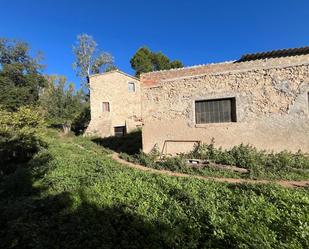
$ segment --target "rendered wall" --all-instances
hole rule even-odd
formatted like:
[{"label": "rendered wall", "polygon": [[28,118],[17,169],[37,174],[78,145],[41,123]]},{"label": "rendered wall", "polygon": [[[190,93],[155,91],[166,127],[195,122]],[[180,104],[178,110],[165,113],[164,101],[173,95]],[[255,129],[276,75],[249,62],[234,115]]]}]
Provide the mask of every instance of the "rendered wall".
[{"label": "rendered wall", "polygon": [[[279,151],[285,150],[296,151],[300,149],[305,152],[309,152],[309,118],[308,103],[309,81],[309,55],[305,56],[296,56],[288,58],[281,58],[245,63],[240,63],[244,66],[230,66],[232,69],[209,73],[202,75],[161,80],[156,79],[156,84],[143,88],[142,104],[143,128],[143,151],[148,152],[156,145],[161,151],[166,140],[196,140],[208,143],[214,138],[216,146],[227,148],[242,143],[254,145],[260,149]],[[232,97],[236,97],[237,123],[199,124],[195,124],[194,104],[196,100]],[[164,153],[175,153],[191,150],[194,143],[176,142],[168,142],[165,146]]]}]

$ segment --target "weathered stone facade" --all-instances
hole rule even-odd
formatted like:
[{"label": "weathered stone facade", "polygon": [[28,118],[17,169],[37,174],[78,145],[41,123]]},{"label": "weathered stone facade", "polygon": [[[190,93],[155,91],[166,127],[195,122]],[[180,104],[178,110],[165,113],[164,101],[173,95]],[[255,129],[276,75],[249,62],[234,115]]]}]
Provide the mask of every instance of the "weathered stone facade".
[{"label": "weathered stone facade", "polygon": [[[199,141],[209,143],[214,137],[216,146],[227,148],[242,143],[253,145],[260,149],[279,151],[285,150],[309,152],[309,112],[308,108],[309,76],[309,54],[289,57],[273,58],[243,62],[233,62],[205,65],[189,68],[149,73],[141,75],[141,81],[144,85],[142,98],[143,134],[143,150],[148,153],[155,145],[165,153],[173,153],[186,151],[192,149],[194,142],[185,141]],[[221,98],[234,97],[236,101],[236,108],[237,122],[196,124],[195,117],[195,101]]]},{"label": "weathered stone facade", "polygon": [[[141,126],[141,89],[139,80],[136,78],[117,70],[101,74],[94,75],[90,77],[90,97],[91,117],[91,121],[87,129],[86,134],[91,135],[95,135],[103,137],[111,136],[115,136],[115,127],[125,127],[126,131],[129,132]],[[103,102],[109,103],[109,111],[104,111]],[[130,83],[134,83],[134,91],[130,91],[128,85]]]}]

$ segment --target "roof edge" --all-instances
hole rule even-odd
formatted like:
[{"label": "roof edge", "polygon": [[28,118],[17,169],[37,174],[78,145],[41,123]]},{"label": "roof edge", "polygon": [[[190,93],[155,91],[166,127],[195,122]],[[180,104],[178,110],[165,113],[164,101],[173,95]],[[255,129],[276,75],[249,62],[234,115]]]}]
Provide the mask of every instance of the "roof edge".
[{"label": "roof edge", "polygon": [[89,76],[89,78],[101,76],[112,73],[117,73],[115,72],[122,74],[126,76],[134,79],[140,81],[140,79],[136,77],[126,73],[118,69],[114,70],[113,70],[106,72],[95,74]]},{"label": "roof edge", "polygon": [[231,60],[229,61],[218,62],[203,64],[188,66],[180,68],[167,69],[155,71],[144,73],[140,74],[143,75],[148,75],[158,73],[170,71],[180,71],[188,69],[198,68],[199,67],[203,67],[211,65],[225,64],[238,62],[236,61],[238,60]]},{"label": "roof edge", "polygon": [[257,68],[248,68],[232,70],[228,70],[219,72],[205,73],[200,74],[183,76],[164,79],[155,85],[148,86],[150,87],[148,88],[156,87],[160,86],[160,82],[161,83],[171,82],[177,80],[182,80],[198,78],[203,77],[209,75],[220,75],[232,73],[241,73],[250,71],[267,69],[280,68],[287,68],[294,67],[305,66],[309,65],[309,61],[308,63],[301,63],[299,64],[297,63],[289,65],[284,65],[267,67]]}]

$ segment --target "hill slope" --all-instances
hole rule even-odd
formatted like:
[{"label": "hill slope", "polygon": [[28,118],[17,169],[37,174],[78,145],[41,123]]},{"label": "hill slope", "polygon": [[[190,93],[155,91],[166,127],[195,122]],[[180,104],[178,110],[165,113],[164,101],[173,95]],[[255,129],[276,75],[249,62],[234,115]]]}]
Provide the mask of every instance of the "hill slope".
[{"label": "hill slope", "polygon": [[152,174],[124,167],[110,157],[108,152],[86,139],[73,137],[61,137],[49,134],[46,138],[49,147],[37,154],[26,168],[21,168],[14,174],[3,180],[0,187],[0,248],[309,248],[309,200],[308,189],[287,189],[270,185],[237,185],[185,178],[178,178]]}]

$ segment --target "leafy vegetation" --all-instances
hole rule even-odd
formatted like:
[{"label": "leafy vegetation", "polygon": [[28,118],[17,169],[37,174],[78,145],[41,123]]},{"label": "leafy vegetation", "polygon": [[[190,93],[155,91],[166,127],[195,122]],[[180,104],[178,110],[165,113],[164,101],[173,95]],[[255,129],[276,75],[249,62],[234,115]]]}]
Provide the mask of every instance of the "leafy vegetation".
[{"label": "leafy vegetation", "polygon": [[87,102],[83,103],[82,108],[79,113],[77,117],[73,120],[71,127],[71,130],[77,135],[82,135],[86,130],[89,124],[91,119],[90,112],[90,104],[87,100]]},{"label": "leafy vegetation", "polygon": [[[292,179],[296,180],[303,179],[309,179],[309,157],[306,155],[300,152],[294,154],[287,151],[283,151],[279,153],[268,153],[265,151],[259,151],[255,148],[249,145],[243,145],[235,146],[229,150],[224,150],[221,148],[215,148],[214,141],[210,144],[203,144],[197,147],[191,152],[187,154],[183,154],[173,157],[164,157],[159,159],[160,153],[155,149],[148,154],[141,152],[134,155],[127,155],[123,153],[119,156],[128,161],[141,164],[145,166],[160,169],[164,169],[186,173],[196,174],[208,176],[218,176],[242,178],[273,179]],[[223,170],[210,168],[206,166],[202,167],[188,166],[186,162],[190,158],[207,160],[210,163],[237,166],[241,168],[248,169],[249,173],[230,172]]]},{"label": "leafy vegetation", "polygon": [[111,159],[108,152],[85,138],[60,137],[52,130],[45,135],[45,140],[48,144],[48,149],[43,149],[28,163],[28,167],[19,170],[5,177],[0,184],[0,239],[2,248],[264,248],[309,248],[308,189],[286,189],[271,185],[233,185],[193,179],[175,178],[143,172],[125,167]]},{"label": "leafy vegetation", "polygon": [[46,81],[41,73],[42,67],[39,56],[35,57],[30,56],[30,52],[29,45],[25,42],[1,38],[0,39],[0,105],[7,110],[11,111],[15,111],[22,106],[35,105],[39,97],[40,90],[46,85]]},{"label": "leafy vegetation", "polygon": [[161,52],[153,52],[148,49],[150,48],[144,47],[140,47],[134,55],[130,60],[131,66],[135,71],[135,74],[138,78],[141,73],[168,69],[179,68],[184,67],[183,63],[178,60],[170,61],[170,59],[165,55]]},{"label": "leafy vegetation", "polygon": [[[87,124],[90,117],[83,114],[88,106],[88,102],[85,101],[85,96],[82,91],[75,91],[73,83],[67,84],[65,76],[58,76],[54,75],[52,76],[48,76],[48,86],[44,88],[42,93],[40,97],[40,106],[44,109],[45,113],[45,117],[47,120],[48,124],[54,127],[62,127],[65,134],[71,131],[72,124],[77,122],[81,124],[83,119],[88,117],[88,120],[85,121]],[[85,129],[81,126],[76,129],[78,133],[80,129]]]},{"label": "leafy vegetation", "polygon": [[38,109],[23,106],[19,108],[17,112],[10,112],[0,108],[0,156],[1,160],[0,165],[0,178],[4,175],[14,172],[19,165],[24,163],[31,159],[34,154],[39,151],[40,148],[45,145],[40,136],[40,129],[44,126],[43,115]]},{"label": "leafy vegetation", "polygon": [[[167,168],[174,171],[193,170],[186,165],[184,158],[194,156],[220,163],[229,163],[250,168],[250,173],[259,175],[267,164],[266,172],[284,172],[288,169],[304,170],[308,168],[308,158],[300,154],[294,155],[284,152],[280,154],[266,154],[248,146],[244,146],[227,151],[215,149],[213,145],[206,145],[191,153],[197,153],[158,161],[158,153],[154,150],[151,154],[138,153],[141,147],[141,132],[137,131],[122,138],[91,139],[97,143],[83,137],[76,137],[70,133],[65,135],[54,130],[45,130],[45,117],[50,125],[64,124],[72,126],[75,132],[81,132],[89,115],[88,103],[83,104],[82,98],[75,93],[72,87],[66,88],[64,78],[55,78],[47,85],[46,78],[41,75],[41,66],[36,58],[29,57],[29,48],[25,43],[5,40],[0,40],[0,86],[3,91],[0,95],[0,188],[0,248],[264,248],[309,248],[308,189],[284,189],[274,185],[232,185],[194,179],[175,178],[143,172],[125,167],[112,159],[110,150],[99,145],[121,152],[126,152],[122,156],[150,167]],[[90,36],[81,36],[75,51],[79,76],[87,77],[91,73],[99,72],[106,64],[106,58],[103,54],[93,58],[96,44]],[[157,53],[151,62],[154,69],[182,66],[178,61],[170,62],[162,53]]]}]

